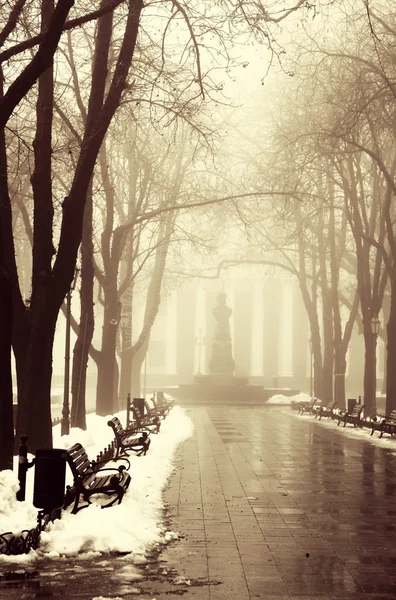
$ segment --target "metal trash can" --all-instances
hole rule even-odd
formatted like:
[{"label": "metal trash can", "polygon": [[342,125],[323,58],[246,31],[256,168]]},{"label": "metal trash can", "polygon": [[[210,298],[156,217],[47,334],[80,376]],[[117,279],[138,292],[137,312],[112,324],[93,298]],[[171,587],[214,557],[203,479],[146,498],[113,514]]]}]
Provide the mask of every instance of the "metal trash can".
[{"label": "metal trash can", "polygon": [[143,398],[133,398],[133,406],[139,411],[141,416],[144,416],[145,412],[145,399]]},{"label": "metal trash can", "polygon": [[35,462],[34,487],[33,496],[33,505],[37,508],[49,511],[62,507],[64,503],[65,487],[66,461],[66,449],[38,449],[36,453]]},{"label": "metal trash can", "polygon": [[348,412],[352,412],[353,409],[357,402],[357,400],[355,399],[348,398],[347,403],[347,410]]}]

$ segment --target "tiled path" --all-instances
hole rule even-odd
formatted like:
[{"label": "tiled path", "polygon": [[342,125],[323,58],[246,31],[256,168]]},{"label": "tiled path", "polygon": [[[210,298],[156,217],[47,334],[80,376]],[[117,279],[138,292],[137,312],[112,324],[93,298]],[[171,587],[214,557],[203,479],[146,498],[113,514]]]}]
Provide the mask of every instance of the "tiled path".
[{"label": "tiled path", "polygon": [[[182,587],[185,599],[212,600],[248,600],[258,598],[269,600],[396,600],[396,455],[367,441],[350,439],[341,430],[322,427],[312,419],[298,418],[287,409],[276,407],[205,407],[185,408],[195,423],[195,436],[186,442],[179,451],[179,463],[167,492],[167,500],[170,504],[173,528],[185,537],[165,554],[170,566],[175,566],[180,574],[193,583],[191,587]],[[156,599],[177,597],[169,590]]]},{"label": "tiled path", "polygon": [[[369,439],[351,439],[338,427],[323,427],[310,417],[297,417],[288,408],[268,407],[203,407],[185,408],[195,423],[195,435],[180,447],[177,466],[165,496],[170,506],[172,528],[183,537],[157,557],[154,552],[151,562],[140,570],[144,577],[137,581],[128,574],[128,567],[120,556],[42,562],[26,581],[22,570],[21,580],[0,581],[0,600],[60,599],[65,600],[91,600],[95,598],[131,600],[251,600],[396,600],[396,454],[370,443]],[[192,585],[182,585],[187,579]]]}]

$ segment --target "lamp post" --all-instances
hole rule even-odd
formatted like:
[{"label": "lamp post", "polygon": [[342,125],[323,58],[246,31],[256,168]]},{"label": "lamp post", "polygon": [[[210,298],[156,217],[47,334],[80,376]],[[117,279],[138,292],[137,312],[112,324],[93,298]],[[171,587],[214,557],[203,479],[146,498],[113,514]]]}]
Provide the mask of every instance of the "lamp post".
[{"label": "lamp post", "polygon": [[380,328],[381,323],[379,318],[377,314],[373,314],[373,315],[370,321],[371,329],[373,336],[374,343],[373,354],[373,399],[372,406],[374,407],[376,403],[376,385],[377,381],[376,370],[376,354],[377,340]]},{"label": "lamp post", "polygon": [[70,382],[70,344],[71,322],[71,301],[72,293],[76,286],[78,277],[79,270],[76,267],[73,281],[66,297],[66,326],[65,349],[64,385],[62,413],[61,428],[61,436],[70,434],[70,404],[69,400]]},{"label": "lamp post", "polygon": [[310,396],[312,399],[313,395],[313,353],[312,340],[310,337],[308,341],[310,353]]},{"label": "lamp post", "polygon": [[131,322],[130,317],[131,317],[130,313],[122,312],[120,319],[121,349],[120,353],[121,361],[120,370],[119,393],[119,407],[122,411],[125,399],[130,391],[130,383],[131,378],[130,371],[130,364],[128,364],[129,350],[127,342],[128,336],[130,337]]}]

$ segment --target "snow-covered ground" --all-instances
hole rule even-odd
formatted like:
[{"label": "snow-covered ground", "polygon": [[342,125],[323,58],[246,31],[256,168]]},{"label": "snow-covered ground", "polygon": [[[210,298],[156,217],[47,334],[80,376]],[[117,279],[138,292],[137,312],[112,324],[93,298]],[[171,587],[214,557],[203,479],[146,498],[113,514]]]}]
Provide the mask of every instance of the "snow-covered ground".
[{"label": "snow-covered ground", "polygon": [[[396,439],[386,434],[380,440],[378,430],[371,437],[371,428],[364,427],[362,428],[356,428],[351,425],[347,425],[344,429],[343,425],[337,426],[337,421],[329,418],[315,419],[314,415],[310,414],[298,414],[298,412],[289,409],[282,412],[292,417],[299,419],[304,419],[316,423],[320,426],[337,430],[341,434],[357,439],[362,439],[378,446],[386,448],[392,452],[396,452]],[[311,398],[309,394],[303,393],[297,395],[288,397],[280,395],[273,396],[268,400],[268,404],[279,405],[289,405],[300,402],[310,402]],[[378,393],[377,398],[381,395]]]},{"label": "snow-covered ground", "polygon": [[354,439],[361,439],[367,441],[367,442],[387,449],[392,452],[396,452],[396,441],[395,437],[386,434],[381,438],[379,438],[379,432],[375,431],[373,435],[371,435],[371,427],[358,428],[348,424],[344,427],[342,423],[337,427],[337,421],[329,418],[315,419],[315,416],[311,414],[300,414],[296,411],[287,410],[283,413],[298,419],[304,419],[313,422],[319,426],[333,429],[340,433]]},{"label": "snow-covered ground", "polygon": [[[151,436],[151,447],[146,456],[130,456],[130,472],[132,480],[121,504],[104,510],[94,504],[72,515],[69,509],[63,512],[61,519],[49,524],[46,531],[41,533],[41,541],[39,549],[28,554],[11,557],[0,555],[0,562],[31,562],[44,556],[54,558],[79,555],[84,556],[100,553],[120,552],[127,553],[133,563],[145,562],[145,552],[157,544],[166,542],[178,535],[166,530],[163,524],[163,490],[175,465],[175,452],[178,445],[193,434],[192,421],[181,407],[175,406],[161,425],[160,434]],[[0,472],[0,533],[12,532],[16,535],[24,529],[34,528],[37,521],[37,510],[33,505],[34,467],[28,470],[25,502],[16,502],[16,492],[19,487],[16,458],[14,469]],[[54,427],[54,448],[68,448],[78,441],[83,445],[91,460],[113,440],[112,429],[106,424],[110,417],[87,416],[87,431],[72,429],[69,436],[60,437],[60,425]],[[66,483],[72,483],[71,472],[67,466]],[[127,413],[122,412],[117,415],[124,424]]]},{"label": "snow-covered ground", "polygon": [[[85,508],[75,515],[70,514],[71,507],[63,512],[62,519],[50,524],[42,535],[39,549],[28,554],[11,557],[0,555],[0,562],[13,562],[24,563],[38,560],[42,557],[51,557],[55,559],[65,556],[78,556],[82,558],[102,553],[121,552],[132,563],[138,564],[146,562],[145,555],[156,544],[165,543],[178,535],[165,529],[163,522],[163,490],[175,465],[175,452],[178,445],[193,434],[192,422],[181,407],[175,406],[162,424],[160,434],[151,436],[151,445],[148,453],[145,457],[130,456],[132,481],[121,505],[103,510],[95,505]],[[0,471],[0,533],[12,532],[16,535],[24,529],[31,529],[36,525],[37,509],[32,505],[34,476],[34,467],[27,472],[26,502],[16,502],[16,495],[19,485],[17,478],[17,456],[13,471]],[[81,442],[91,460],[112,441],[112,431],[107,424],[108,418],[87,415],[87,431],[72,429],[69,436],[60,437],[60,425],[54,427],[54,448],[68,448],[76,442]],[[316,426],[335,429],[339,434],[361,439],[396,453],[396,440],[387,435],[380,439],[377,431],[372,437],[368,428],[358,429],[350,426],[338,428],[335,420],[327,419],[317,420],[311,415],[300,415],[289,409],[281,411],[292,418],[303,419],[313,422]],[[267,403],[280,406],[310,400],[309,394],[301,393],[291,397],[275,395]],[[118,415],[122,423],[126,421],[126,412],[122,412]],[[72,483],[68,467],[66,483]]]},{"label": "snow-covered ground", "polygon": [[309,402],[311,399],[310,395],[302,392],[293,396],[286,396],[279,394],[273,395],[275,396],[270,397],[267,403],[277,405],[287,405],[291,404],[295,402]]}]

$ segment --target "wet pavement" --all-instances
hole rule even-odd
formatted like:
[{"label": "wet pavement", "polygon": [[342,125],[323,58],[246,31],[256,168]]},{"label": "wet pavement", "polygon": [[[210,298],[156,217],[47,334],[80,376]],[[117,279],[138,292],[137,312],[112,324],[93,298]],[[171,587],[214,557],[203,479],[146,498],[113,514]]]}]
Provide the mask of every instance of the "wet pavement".
[{"label": "wet pavement", "polygon": [[185,408],[196,426],[195,435],[179,448],[176,468],[165,495],[169,508],[169,526],[182,537],[159,554],[154,552],[148,564],[134,569],[120,556],[82,560],[41,562],[31,571],[29,579],[11,580],[0,579],[0,599],[56,598],[90,600],[101,596],[107,598],[173,600],[182,597],[188,600],[249,600],[257,598],[271,600],[396,600],[396,454],[370,443],[370,439],[350,439],[341,428],[324,428],[312,418],[299,418],[285,407],[244,407],[202,406]]}]

